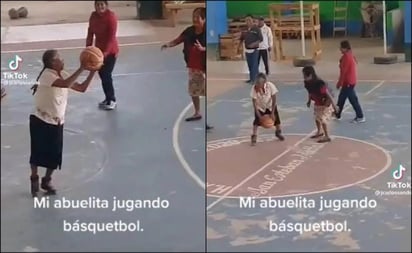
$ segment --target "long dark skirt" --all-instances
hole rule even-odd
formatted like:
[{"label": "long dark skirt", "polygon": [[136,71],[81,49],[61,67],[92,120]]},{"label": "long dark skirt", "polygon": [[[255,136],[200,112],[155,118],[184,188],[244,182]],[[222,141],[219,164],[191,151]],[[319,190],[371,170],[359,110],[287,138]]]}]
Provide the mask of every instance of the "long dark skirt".
[{"label": "long dark skirt", "polygon": [[44,167],[50,169],[61,169],[62,162],[63,140],[63,125],[55,125],[49,124],[40,119],[34,115],[30,115],[30,127],[31,147],[30,164],[35,166]]}]

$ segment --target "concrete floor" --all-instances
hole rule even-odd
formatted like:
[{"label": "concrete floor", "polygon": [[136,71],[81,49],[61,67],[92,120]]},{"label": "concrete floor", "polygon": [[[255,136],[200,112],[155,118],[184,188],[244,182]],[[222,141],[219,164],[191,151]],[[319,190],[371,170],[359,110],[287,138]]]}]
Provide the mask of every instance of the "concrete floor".
[{"label": "concrete floor", "polygon": [[[312,209],[240,208],[239,198],[230,198],[229,191],[214,197],[208,195],[207,204],[207,249],[211,252],[259,252],[326,251],[330,252],[367,251],[411,251],[410,235],[411,207],[410,190],[409,195],[399,196],[376,196],[375,191],[388,191],[387,182],[392,182],[391,172],[401,164],[408,169],[401,182],[411,182],[411,151],[411,130],[410,63],[399,63],[395,65],[371,65],[374,55],[380,55],[379,41],[352,39],[358,61],[359,82],[357,90],[368,122],[360,125],[354,125],[348,122],[355,116],[349,104],[341,122],[331,122],[332,135],[345,137],[363,141],[381,147],[390,158],[390,163],[386,170],[367,181],[343,189],[316,194],[308,194],[307,198],[317,199],[321,196],[330,199],[360,199],[366,197],[377,200],[378,207],[371,209],[352,209],[320,212]],[[208,121],[214,124],[215,128],[207,137],[210,146],[218,140],[243,136],[247,139],[250,135],[253,116],[253,111],[249,96],[251,86],[244,83],[247,78],[246,62],[240,61],[215,61],[213,51],[209,51],[208,72]],[[280,91],[278,100],[285,136],[300,134],[302,138],[314,129],[312,110],[306,108],[306,91],[302,88],[300,68],[292,68],[291,62],[272,63],[270,80],[276,83]],[[279,222],[305,222],[309,223],[322,220],[347,221],[351,232],[305,232],[301,234],[294,232],[269,232],[269,221]],[[324,40],[325,49],[321,60],[316,65],[316,69],[321,77],[326,78],[334,88],[338,74],[338,64],[339,54],[336,50],[339,40]],[[244,169],[230,167],[231,159],[227,159],[229,169],[208,168],[208,172],[227,177],[234,177]],[[251,181],[257,175],[251,174],[249,178],[240,178],[237,185],[225,185],[233,188],[238,186],[238,191],[243,191],[249,186],[247,180]],[[323,179],[326,185],[328,179],[323,175],[307,172],[304,177],[309,182]],[[254,151],[247,151],[247,142],[244,147],[246,153],[230,154],[235,159],[251,155]],[[365,159],[373,159],[359,150],[353,150]],[[278,164],[275,157],[279,154],[274,151],[272,167]],[[269,130],[260,130],[260,134],[274,134]],[[208,164],[212,164],[212,156],[208,155]],[[286,143],[288,149],[295,143]],[[295,189],[299,191],[300,187],[296,184]],[[334,151],[333,157],[340,155]],[[283,144],[274,142],[274,146]],[[208,180],[208,185],[214,184]],[[264,197],[277,197],[269,195]]]},{"label": "concrete floor", "polygon": [[[118,101],[117,111],[107,112],[98,110],[97,104],[104,97],[97,77],[86,94],[70,94],[65,127],[63,170],[55,173],[55,185],[61,192],[51,200],[63,198],[78,200],[94,197],[110,200],[115,196],[119,199],[154,199],[158,197],[171,201],[169,209],[141,209],[130,211],[121,210],[114,212],[109,209],[35,209],[29,193],[29,145],[28,116],[33,107],[33,100],[28,85],[6,86],[8,95],[2,103],[1,110],[1,174],[1,224],[1,251],[91,251],[95,252],[118,251],[203,251],[205,246],[205,192],[188,176],[176,154],[178,148],[191,169],[204,180],[205,170],[205,142],[204,121],[187,123],[177,119],[180,114],[184,117],[192,113],[191,107],[181,112],[190,102],[187,92],[187,76],[180,49],[160,52],[160,45],[123,47],[114,71],[114,80]],[[94,235],[86,232],[63,232],[63,220],[71,222],[112,222],[119,220],[126,222],[141,221],[142,232],[100,232]],[[24,66],[20,71],[28,74],[31,83],[37,76],[41,68],[41,52],[18,53],[24,60]],[[60,51],[69,72],[76,68],[80,49]],[[6,67],[13,54],[2,54],[2,70]]]},{"label": "concrete floor", "polygon": [[[325,251],[333,252],[364,251],[406,251],[411,249],[410,235],[411,203],[410,196],[375,196],[375,191],[388,191],[387,182],[392,182],[391,171],[401,164],[409,169],[403,182],[410,182],[411,153],[410,132],[410,85],[395,83],[389,83],[376,89],[372,92],[366,93],[378,85],[364,82],[359,84],[358,90],[368,123],[355,125],[348,122],[355,116],[350,107],[344,115],[342,122],[333,122],[331,129],[333,135],[347,137],[378,145],[387,151],[391,158],[390,165],[383,173],[366,182],[344,189],[316,194],[308,194],[307,198],[317,199],[321,196],[330,199],[360,199],[366,197],[377,200],[378,206],[372,209],[348,209],[335,212],[331,211],[318,212],[317,210],[288,208],[284,209],[240,208],[239,199],[228,198],[208,197],[208,242],[207,247],[210,252],[224,252]],[[251,104],[247,100],[250,87],[245,85],[209,101],[208,120],[214,123],[216,130],[208,135],[208,142],[227,138],[250,135],[253,117]],[[299,84],[279,84],[280,94],[278,98],[284,133],[288,139],[288,134],[302,134],[299,140],[312,131],[314,127],[311,110],[305,108],[305,92]],[[324,220],[347,221],[352,231],[339,233],[335,232],[327,233],[306,232],[301,235],[295,232],[269,232],[268,227],[269,220],[277,222],[311,222]],[[209,174],[220,175],[229,179],[242,171],[244,167],[232,167],[230,159],[223,165],[219,165],[220,169],[209,167],[209,164],[216,164],[208,152],[208,184],[214,184],[209,179]],[[306,182],[316,181],[327,186],[328,179],[322,174],[308,172],[303,175]],[[256,152],[248,149],[260,148],[261,152],[268,153],[259,147],[247,147],[247,142],[242,153],[231,154],[225,153],[226,157],[230,155],[236,160]],[[220,184],[235,187],[239,184],[239,191],[244,191],[251,184],[242,182],[243,176],[235,185],[229,182]],[[344,157],[348,154],[339,154],[339,151],[327,151],[327,143],[322,154],[329,157]],[[262,162],[265,163],[282,155],[275,151],[277,145],[284,145],[275,141],[273,155]],[[353,152],[358,153],[365,159],[374,159],[355,147],[356,142],[353,142]],[[260,130],[260,134],[274,134],[270,130]],[[301,189],[299,185],[292,186],[288,184],[287,188]],[[376,170],[382,170],[385,164],[380,164]],[[300,145],[306,145],[313,142],[309,140]],[[286,146],[295,145],[296,140]],[[272,162],[272,167],[280,162]],[[276,195],[266,195],[266,197],[276,197]],[[306,169],[319,171],[305,166]],[[354,179],[353,183],[363,178]]]}]

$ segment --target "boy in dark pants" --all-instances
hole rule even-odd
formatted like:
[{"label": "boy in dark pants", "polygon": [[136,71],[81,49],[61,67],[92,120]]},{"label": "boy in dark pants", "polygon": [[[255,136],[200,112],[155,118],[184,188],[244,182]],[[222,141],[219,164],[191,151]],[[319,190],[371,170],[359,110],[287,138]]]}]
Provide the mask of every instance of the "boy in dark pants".
[{"label": "boy in dark pants", "polygon": [[356,60],[352,53],[351,47],[349,41],[345,40],[340,43],[340,49],[343,55],[340,60],[340,76],[336,88],[341,90],[338,99],[337,105],[339,110],[335,115],[337,119],[340,119],[343,108],[347,98],[348,98],[356,114],[356,118],[351,121],[354,123],[362,123],[366,121],[361,107],[359,103],[355,88],[357,80],[356,65]]}]

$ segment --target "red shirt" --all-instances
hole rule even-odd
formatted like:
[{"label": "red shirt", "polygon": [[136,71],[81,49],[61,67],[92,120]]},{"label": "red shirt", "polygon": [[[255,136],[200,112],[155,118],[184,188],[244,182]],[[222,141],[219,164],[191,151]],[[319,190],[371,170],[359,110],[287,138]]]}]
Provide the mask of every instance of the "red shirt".
[{"label": "red shirt", "polygon": [[314,80],[316,81],[311,81],[305,82],[305,87],[307,90],[309,94],[310,99],[318,106],[322,106],[327,105],[327,87],[326,83],[322,80]]},{"label": "red shirt", "polygon": [[93,38],[95,35],[95,46],[99,48],[103,52],[105,56],[112,54],[117,56],[119,52],[118,42],[116,37],[117,29],[117,18],[115,14],[111,10],[107,10],[102,14],[98,14],[95,10],[91,15],[89,20],[89,24],[88,33],[86,41],[86,46],[91,46],[93,43]]},{"label": "red shirt", "polygon": [[204,71],[202,60],[203,52],[196,48],[196,46],[192,45],[189,49],[188,58],[188,62],[187,67],[193,69],[197,70]]},{"label": "red shirt", "polygon": [[338,87],[347,86],[355,86],[357,81],[356,64],[356,60],[351,51],[346,51],[348,52],[343,53],[342,57],[341,57],[339,66],[340,68],[340,73],[339,80],[337,85]]},{"label": "red shirt", "polygon": [[188,68],[202,71],[206,71],[206,51],[201,51],[194,46],[197,40],[204,48],[206,43],[206,35],[204,31],[200,34],[196,34],[194,26],[191,26],[186,28],[174,42],[176,45],[182,43],[184,44],[183,52],[184,54],[184,59]]}]

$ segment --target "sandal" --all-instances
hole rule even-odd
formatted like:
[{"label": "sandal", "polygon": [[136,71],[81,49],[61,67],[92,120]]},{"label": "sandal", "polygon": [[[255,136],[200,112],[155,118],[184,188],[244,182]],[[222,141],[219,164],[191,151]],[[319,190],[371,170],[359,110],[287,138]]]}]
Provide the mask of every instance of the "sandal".
[{"label": "sandal", "polygon": [[186,122],[193,121],[197,121],[202,119],[202,116],[200,115],[196,115],[198,116],[192,116],[188,118],[185,119]]},{"label": "sandal", "polygon": [[276,130],[275,135],[280,141],[284,141],[285,139],[283,135],[281,134],[281,130]]},{"label": "sandal", "polygon": [[329,137],[326,137],[322,138],[317,141],[318,143],[322,143],[331,142],[331,139]]},{"label": "sandal", "polygon": [[316,134],[311,136],[310,138],[313,139],[321,137],[325,134],[321,133],[318,133]]}]

